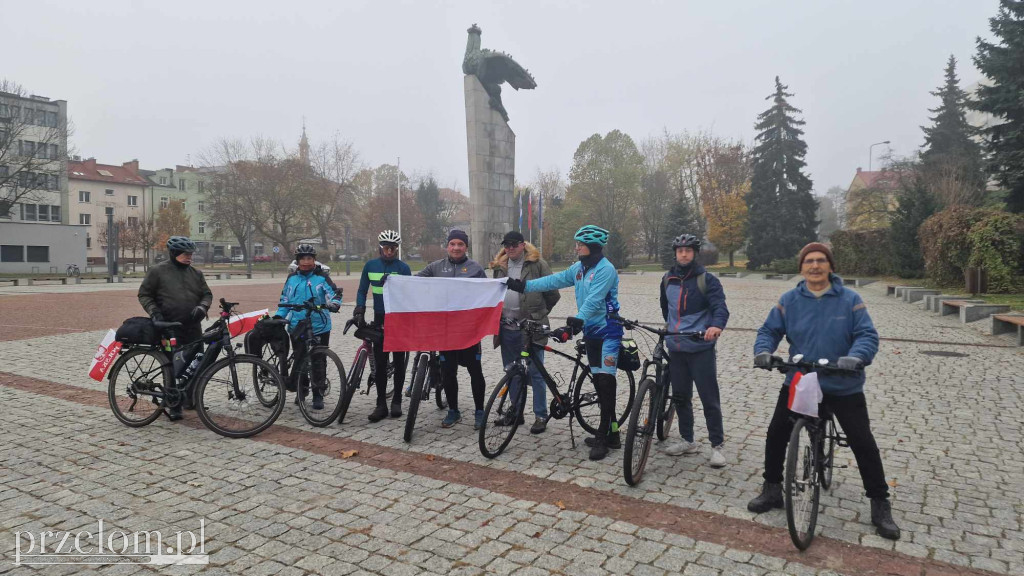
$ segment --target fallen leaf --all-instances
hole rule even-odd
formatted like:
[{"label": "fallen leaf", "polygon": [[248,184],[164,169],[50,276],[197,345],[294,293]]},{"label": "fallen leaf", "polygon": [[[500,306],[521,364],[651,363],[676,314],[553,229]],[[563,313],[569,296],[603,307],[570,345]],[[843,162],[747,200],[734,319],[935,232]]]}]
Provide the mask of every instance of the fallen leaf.
[{"label": "fallen leaf", "polygon": [[556,501],[555,505],[561,510],[565,510],[567,508],[566,507],[563,502],[559,500],[560,501]]},{"label": "fallen leaf", "polygon": [[436,456],[432,454],[429,454],[425,456],[428,461],[434,461],[436,458]]},{"label": "fallen leaf", "polygon": [[358,450],[357,450],[351,449],[353,450],[344,450],[340,452],[341,456],[343,459],[347,459],[355,456],[358,455]]},{"label": "fallen leaf", "polygon": [[127,442],[121,441],[120,441],[116,444],[119,446],[124,446],[128,445]]},{"label": "fallen leaf", "polygon": [[898,485],[898,484],[896,480],[891,480],[887,483],[892,487],[897,487]]},{"label": "fallen leaf", "polygon": [[541,536],[541,532],[536,532],[531,536],[534,538],[538,538]]}]

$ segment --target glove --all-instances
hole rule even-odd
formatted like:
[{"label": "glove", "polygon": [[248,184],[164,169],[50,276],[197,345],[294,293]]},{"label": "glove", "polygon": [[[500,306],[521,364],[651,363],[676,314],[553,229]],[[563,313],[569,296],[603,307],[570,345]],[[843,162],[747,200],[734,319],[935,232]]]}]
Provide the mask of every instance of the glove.
[{"label": "glove", "polygon": [[571,339],[573,334],[570,328],[564,327],[551,332],[551,337],[558,341],[563,343],[567,342]]},{"label": "glove", "polygon": [[582,319],[575,317],[567,317],[566,322],[567,328],[571,330],[573,335],[580,333],[583,329],[584,325],[584,321]]},{"label": "glove", "polygon": [[353,311],[353,319],[357,325],[363,325],[365,322],[365,306],[356,306]]},{"label": "glove", "polygon": [[837,364],[839,369],[846,370],[858,370],[863,368],[864,362],[860,358],[851,356],[843,356],[838,359]]},{"label": "glove", "polygon": [[195,322],[201,321],[207,317],[207,308],[202,305],[197,305],[191,313],[191,319]]},{"label": "glove", "polygon": [[336,296],[339,301],[343,299],[343,293],[344,291],[342,287],[337,287],[335,290]]},{"label": "glove", "polygon": [[521,293],[525,292],[526,282],[519,279],[508,278],[506,283],[507,289],[515,291]]},{"label": "glove", "polygon": [[769,368],[771,365],[772,355],[768,352],[763,352],[756,355],[754,359],[754,366],[760,368]]},{"label": "glove", "polygon": [[326,307],[330,312],[335,313],[339,311],[341,306],[340,302],[333,300],[326,303]]},{"label": "glove", "polygon": [[164,318],[161,312],[155,310],[149,314],[152,321],[157,322],[163,322]]}]

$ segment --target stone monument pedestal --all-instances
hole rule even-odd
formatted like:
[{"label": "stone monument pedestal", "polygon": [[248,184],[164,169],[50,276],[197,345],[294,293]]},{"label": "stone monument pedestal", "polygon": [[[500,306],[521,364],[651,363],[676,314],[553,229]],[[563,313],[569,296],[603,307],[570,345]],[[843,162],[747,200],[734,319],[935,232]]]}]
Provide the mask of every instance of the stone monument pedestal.
[{"label": "stone monument pedestal", "polygon": [[515,135],[501,115],[490,107],[488,94],[476,76],[467,74],[464,79],[466,109],[470,199],[472,208],[471,241],[471,253],[473,258],[485,266],[501,248],[501,241],[505,233],[512,229],[513,215],[515,152]]}]

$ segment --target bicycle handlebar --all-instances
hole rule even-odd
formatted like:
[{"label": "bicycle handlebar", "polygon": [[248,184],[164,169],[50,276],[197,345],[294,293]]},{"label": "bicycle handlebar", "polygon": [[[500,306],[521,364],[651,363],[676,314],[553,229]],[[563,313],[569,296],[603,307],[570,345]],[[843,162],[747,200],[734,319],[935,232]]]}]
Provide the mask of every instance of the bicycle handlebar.
[{"label": "bicycle handlebar", "polygon": [[517,328],[525,332],[532,334],[542,334],[545,336],[551,336],[550,326],[546,325],[531,319],[515,320],[501,318],[501,324],[508,326]]},{"label": "bicycle handlebar", "polygon": [[770,371],[777,370],[781,373],[785,374],[795,369],[807,373],[811,372],[834,373],[845,374],[850,375],[864,372],[864,367],[854,369],[844,369],[832,364],[826,359],[822,358],[815,363],[802,360],[802,355],[797,355],[798,359],[794,361],[788,361],[784,360],[780,357],[772,355],[769,366],[756,366],[754,367]]},{"label": "bicycle handlebar", "polygon": [[300,304],[279,304],[280,307],[292,310],[301,310],[314,311],[318,312],[327,306],[322,306],[314,303],[314,298],[311,298]]},{"label": "bicycle handlebar", "polygon": [[622,323],[624,327],[630,330],[638,328],[662,337],[673,336],[679,336],[688,337],[694,340],[704,340],[705,336],[705,331],[674,332],[650,327],[643,324],[638,320],[629,320],[622,317],[617,314],[610,314],[609,317],[613,321]]}]

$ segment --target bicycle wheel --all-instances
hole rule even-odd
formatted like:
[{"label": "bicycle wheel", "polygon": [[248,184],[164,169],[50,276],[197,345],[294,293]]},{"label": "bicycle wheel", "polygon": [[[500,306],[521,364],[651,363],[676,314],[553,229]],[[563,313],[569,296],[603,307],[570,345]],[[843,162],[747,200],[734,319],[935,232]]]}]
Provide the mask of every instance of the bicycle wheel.
[{"label": "bicycle wheel", "polygon": [[428,382],[434,391],[434,397],[436,406],[440,410],[446,409],[448,405],[441,383],[439,370],[435,369],[428,372]]},{"label": "bicycle wheel", "polygon": [[649,454],[652,437],[655,431],[657,421],[661,421],[657,405],[657,389],[653,378],[646,378],[640,384],[637,400],[633,405],[631,411],[623,449],[623,461],[624,479],[628,485],[635,486],[641,481]]},{"label": "bicycle wheel", "polygon": [[[283,382],[276,368],[260,358],[253,355],[242,354],[222,358],[202,373],[197,381],[195,393],[197,414],[202,422],[211,430],[223,436],[235,438],[250,437],[270,427],[280,415],[284,407],[285,390]],[[263,371],[272,376],[276,384],[278,401],[271,406],[264,406],[259,400],[253,385],[253,372]]]},{"label": "bicycle wheel", "polygon": [[[483,424],[479,431],[479,446],[482,454],[488,458],[495,458],[503,452],[510,442],[519,426],[519,420],[524,413],[526,402],[526,379],[521,371],[513,369],[504,376],[495,387],[485,407],[485,416]],[[512,394],[513,388],[517,388],[516,393]],[[518,387],[513,385],[518,381]]]},{"label": "bicycle wheel", "polygon": [[[361,386],[362,377],[367,361],[369,355],[366,349],[361,347],[357,352],[348,380],[337,418],[338,424],[342,424],[349,408],[352,398]],[[371,377],[370,384],[374,383]]]},{"label": "bicycle wheel", "polygon": [[823,441],[824,452],[821,456],[821,485],[825,490],[830,490],[833,475],[834,461],[834,454],[838,435],[837,432],[834,418],[829,418],[826,423],[825,435]]},{"label": "bicycle wheel", "polygon": [[[275,376],[264,370],[257,370],[252,373],[254,389],[259,400],[265,407],[272,407],[278,400]],[[270,344],[264,344],[261,353],[262,359],[272,366],[279,366],[280,361]]]},{"label": "bicycle wheel", "polygon": [[671,398],[671,390],[670,383],[666,380],[664,385],[666,392],[662,402],[663,408],[660,412],[656,428],[657,437],[659,441],[664,441],[670,436],[672,427],[673,426],[676,414],[674,402]]},{"label": "bicycle wheel", "polygon": [[173,380],[173,376],[165,354],[155,349],[136,349],[123,354],[111,371],[108,387],[108,399],[113,413],[118,420],[129,427],[142,427],[155,421],[162,413],[161,401],[155,394],[161,394],[168,389]]},{"label": "bicycle wheel", "polygon": [[403,438],[406,443],[412,442],[413,432],[420,402],[423,397],[424,386],[428,369],[428,354],[420,354],[417,358],[415,362],[410,400]]},{"label": "bicycle wheel", "polygon": [[820,491],[817,456],[819,452],[819,436],[808,419],[802,418],[795,423],[790,439],[788,448],[784,482],[784,493],[788,528],[792,540],[798,549],[805,550],[813,540],[817,517]]},{"label": "bicycle wheel", "polygon": [[311,349],[299,366],[297,390],[298,405],[303,416],[310,424],[316,427],[326,426],[335,420],[341,410],[342,403],[347,393],[347,382],[344,367],[338,355],[325,346],[316,346]]},{"label": "bicycle wheel", "polygon": [[[578,377],[573,396],[573,408],[576,419],[589,434],[596,434],[600,423],[600,409],[596,392],[593,383],[593,377],[588,368],[585,367],[582,374]],[[621,414],[613,423],[616,429],[622,428],[628,419],[635,395],[635,380],[632,372],[618,369],[617,374],[616,399],[616,412],[621,407]]]}]

